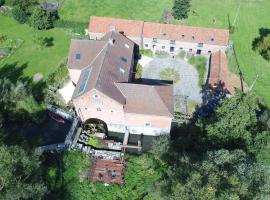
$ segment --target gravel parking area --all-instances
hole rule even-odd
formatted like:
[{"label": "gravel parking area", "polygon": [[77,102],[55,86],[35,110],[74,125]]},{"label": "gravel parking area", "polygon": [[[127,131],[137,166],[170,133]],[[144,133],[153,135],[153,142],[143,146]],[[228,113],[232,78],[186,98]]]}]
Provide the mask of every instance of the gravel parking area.
[{"label": "gravel parking area", "polygon": [[201,90],[198,83],[199,79],[197,71],[194,67],[186,62],[186,61],[176,58],[166,57],[168,58],[159,58],[155,57],[151,62],[147,63],[143,68],[142,78],[149,79],[160,79],[160,72],[164,70],[166,68],[173,68],[173,69],[178,71],[180,75],[180,81],[175,84],[174,85],[174,96],[179,95],[188,96],[188,99],[190,99],[198,103],[202,103],[202,96],[200,92]]}]

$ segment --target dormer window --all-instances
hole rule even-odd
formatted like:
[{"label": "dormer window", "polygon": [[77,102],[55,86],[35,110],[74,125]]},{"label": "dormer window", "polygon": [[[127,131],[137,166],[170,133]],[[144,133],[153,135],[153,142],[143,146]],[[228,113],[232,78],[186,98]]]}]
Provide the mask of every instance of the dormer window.
[{"label": "dormer window", "polygon": [[181,36],[182,39],[186,37],[185,36],[183,33]]},{"label": "dormer window", "polygon": [[157,43],[157,38],[153,38],[153,42]]},{"label": "dormer window", "polygon": [[163,36],[167,36],[167,33],[165,32],[162,33]]},{"label": "dormer window", "polygon": [[192,35],[192,40],[195,40],[195,35]]},{"label": "dormer window", "polygon": [[81,58],[81,54],[80,53],[76,53],[75,58],[76,60],[80,60]]},{"label": "dormer window", "polygon": [[211,42],[214,42],[215,40],[214,36],[213,35],[210,39]]}]

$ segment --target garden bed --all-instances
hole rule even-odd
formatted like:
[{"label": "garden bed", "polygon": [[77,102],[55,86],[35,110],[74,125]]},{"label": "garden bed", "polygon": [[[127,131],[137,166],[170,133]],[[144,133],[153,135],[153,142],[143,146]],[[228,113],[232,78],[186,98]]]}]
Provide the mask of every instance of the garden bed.
[{"label": "garden bed", "polygon": [[5,35],[0,35],[0,61],[4,60],[6,58],[10,57],[16,50],[17,49],[22,45],[23,41],[24,40],[18,39],[11,39],[9,38]]}]

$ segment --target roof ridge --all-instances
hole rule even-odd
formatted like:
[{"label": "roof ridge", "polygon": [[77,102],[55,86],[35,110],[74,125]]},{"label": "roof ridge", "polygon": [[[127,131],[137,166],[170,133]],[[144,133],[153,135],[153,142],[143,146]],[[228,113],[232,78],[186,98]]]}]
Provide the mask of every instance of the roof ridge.
[{"label": "roof ridge", "polygon": [[108,40],[104,47],[103,50],[105,50],[105,46],[106,46],[106,51],[102,59],[102,61],[100,65],[99,72],[98,70],[98,75],[95,80],[94,82],[94,86],[96,89],[96,85],[98,80],[99,79],[103,64],[105,59],[108,52],[109,41]]}]

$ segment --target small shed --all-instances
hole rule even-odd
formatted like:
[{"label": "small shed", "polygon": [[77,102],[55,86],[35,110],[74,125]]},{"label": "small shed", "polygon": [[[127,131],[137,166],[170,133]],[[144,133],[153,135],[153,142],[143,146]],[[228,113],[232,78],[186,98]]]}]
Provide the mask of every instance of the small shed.
[{"label": "small shed", "polygon": [[56,3],[52,2],[46,2],[46,1],[42,3],[41,6],[42,9],[48,11],[48,12],[52,12],[57,11],[59,7],[59,3],[55,2]]}]

